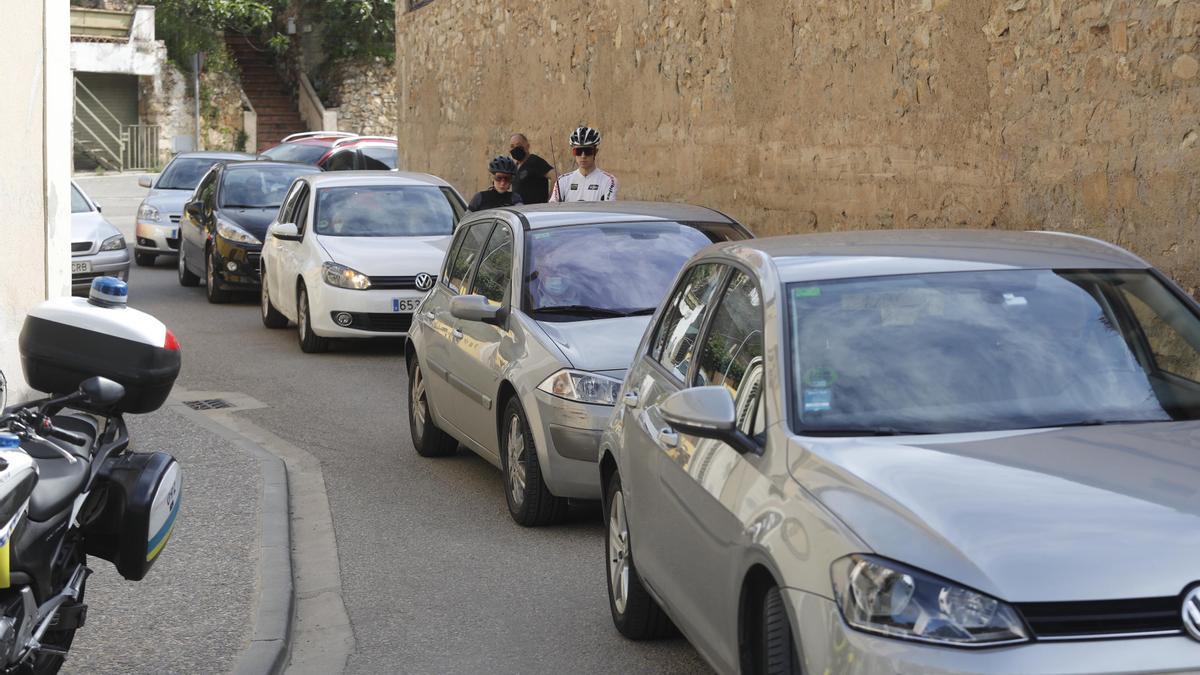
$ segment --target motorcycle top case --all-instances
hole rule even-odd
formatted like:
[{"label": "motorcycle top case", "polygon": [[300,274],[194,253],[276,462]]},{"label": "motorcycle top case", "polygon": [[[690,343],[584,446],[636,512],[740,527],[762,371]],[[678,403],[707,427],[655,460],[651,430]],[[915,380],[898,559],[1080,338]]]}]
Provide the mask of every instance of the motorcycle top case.
[{"label": "motorcycle top case", "polygon": [[19,347],[26,381],[36,390],[59,395],[72,393],[88,378],[100,376],[116,381],[125,387],[126,394],[118,403],[101,413],[144,413],[153,411],[161,406],[169,394],[180,369],[181,359],[178,343],[165,325],[151,315],[126,306],[106,307],[91,304],[84,298],[51,299],[33,308],[26,317],[19,339]]},{"label": "motorcycle top case", "polygon": [[107,458],[102,464],[88,499],[79,514],[86,554],[111,561],[126,580],[136,581],[144,578],[171,537],[181,504],[182,475],[179,465],[171,455],[161,452],[131,452]]}]

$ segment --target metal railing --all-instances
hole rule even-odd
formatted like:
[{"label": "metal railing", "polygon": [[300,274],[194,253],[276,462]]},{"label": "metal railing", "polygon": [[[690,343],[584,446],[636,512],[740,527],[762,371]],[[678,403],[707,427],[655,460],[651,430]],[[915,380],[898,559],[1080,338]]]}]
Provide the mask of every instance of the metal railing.
[{"label": "metal railing", "polygon": [[75,80],[73,137],[76,147],[106,169],[121,171],[123,165],[126,139],[121,122],[77,77]]},{"label": "metal railing", "polygon": [[128,125],[124,134],[126,141],[123,169],[145,170],[156,167],[160,161],[159,144],[160,125],[150,125],[138,124],[136,125]]}]

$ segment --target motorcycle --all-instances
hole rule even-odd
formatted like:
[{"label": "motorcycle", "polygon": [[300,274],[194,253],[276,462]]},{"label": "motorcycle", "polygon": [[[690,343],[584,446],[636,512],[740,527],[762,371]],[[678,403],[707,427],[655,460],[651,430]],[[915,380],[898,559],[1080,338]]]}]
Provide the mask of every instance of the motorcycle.
[{"label": "motorcycle", "polygon": [[142,580],[172,537],[180,507],[182,476],[177,460],[163,452],[132,452],[124,414],[150,412],[163,404],[179,371],[181,353],[172,333],[153,317],[125,306],[127,287],[119,279],[97,278],[88,299],[64,298],[44,302],[29,312],[20,336],[21,361],[26,380],[33,388],[57,394],[5,407],[4,375],[0,372],[0,673],[55,673],[61,668],[78,628],[83,627],[88,613],[84,598],[90,556],[112,562],[124,579]]}]

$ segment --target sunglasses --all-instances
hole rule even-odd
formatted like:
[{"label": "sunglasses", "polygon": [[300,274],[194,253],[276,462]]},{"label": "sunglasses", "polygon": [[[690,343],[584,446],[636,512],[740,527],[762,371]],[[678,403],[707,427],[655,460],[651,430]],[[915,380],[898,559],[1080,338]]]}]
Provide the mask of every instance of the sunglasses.
[{"label": "sunglasses", "polygon": [[576,147],[572,149],[573,155],[577,157],[580,156],[592,156],[596,154],[597,149],[594,147]]},{"label": "sunglasses", "polygon": [[493,177],[496,182],[512,182],[512,176],[508,174],[495,174]]}]

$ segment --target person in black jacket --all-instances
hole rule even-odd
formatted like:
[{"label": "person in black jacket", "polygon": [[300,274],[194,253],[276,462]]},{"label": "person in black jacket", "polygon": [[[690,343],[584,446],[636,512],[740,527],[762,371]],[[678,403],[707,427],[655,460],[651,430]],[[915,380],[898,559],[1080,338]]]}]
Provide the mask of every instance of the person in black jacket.
[{"label": "person in black jacket", "polygon": [[506,206],[518,205],[523,203],[520,195],[512,191],[513,176],[517,171],[517,164],[513,159],[507,156],[502,155],[494,158],[489,164],[489,171],[492,175],[493,181],[492,187],[475,194],[468,206],[468,211],[478,211]]}]

